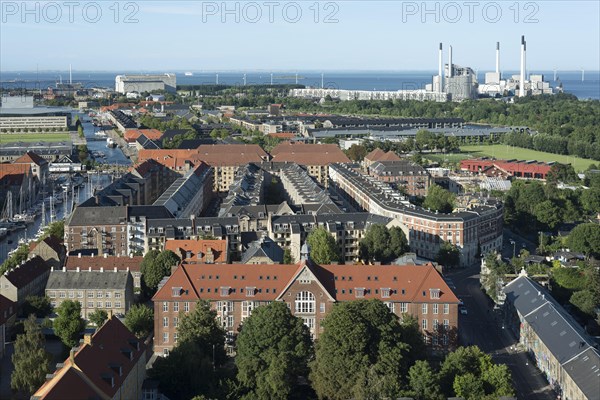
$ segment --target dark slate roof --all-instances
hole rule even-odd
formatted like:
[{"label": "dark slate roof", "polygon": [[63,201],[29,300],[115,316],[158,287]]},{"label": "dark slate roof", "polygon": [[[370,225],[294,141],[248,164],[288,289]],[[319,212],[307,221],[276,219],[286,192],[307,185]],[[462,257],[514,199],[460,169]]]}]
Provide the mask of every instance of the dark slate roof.
[{"label": "dark slate roof", "polygon": [[173,218],[173,216],[164,206],[144,205],[137,206],[128,206],[128,217],[144,217],[148,220],[153,219],[164,219]]},{"label": "dark slate roof", "polygon": [[133,281],[129,271],[116,271],[111,270],[102,272],[98,271],[52,271],[47,282],[46,289],[125,289],[129,280]]},{"label": "dark slate roof", "polygon": [[173,139],[176,135],[181,135],[186,133],[189,131],[186,129],[167,129],[163,134],[161,138],[161,139],[165,140],[169,140]]},{"label": "dark slate roof", "polygon": [[5,272],[6,278],[17,288],[22,288],[38,277],[50,270],[50,268],[46,262],[39,256],[35,256],[10,271]]},{"label": "dark slate roof", "polygon": [[597,349],[589,348],[584,351],[564,364],[564,369],[578,386],[581,391],[585,394],[588,399],[598,399],[600,395],[600,354]]},{"label": "dark slate roof", "polygon": [[66,225],[71,226],[84,226],[107,225],[112,225],[125,224],[127,219],[127,207],[125,206],[107,207],[99,206],[93,207],[76,207],[76,208],[69,219]]},{"label": "dark slate roof", "polygon": [[246,265],[252,257],[267,257],[275,263],[283,263],[284,250],[276,243],[270,238],[266,237],[267,238],[262,238],[257,241],[251,243],[249,247],[242,256],[241,263]]}]

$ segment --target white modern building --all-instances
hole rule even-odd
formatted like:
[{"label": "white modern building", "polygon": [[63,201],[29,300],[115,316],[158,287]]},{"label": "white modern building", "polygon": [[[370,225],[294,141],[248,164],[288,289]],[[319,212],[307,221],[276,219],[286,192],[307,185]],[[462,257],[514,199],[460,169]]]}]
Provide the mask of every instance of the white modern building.
[{"label": "white modern building", "polygon": [[165,73],[163,74],[133,75],[117,75],[115,79],[115,91],[122,94],[134,92],[140,93],[145,92],[149,92],[163,90],[169,92],[176,92],[176,75],[173,73]]}]

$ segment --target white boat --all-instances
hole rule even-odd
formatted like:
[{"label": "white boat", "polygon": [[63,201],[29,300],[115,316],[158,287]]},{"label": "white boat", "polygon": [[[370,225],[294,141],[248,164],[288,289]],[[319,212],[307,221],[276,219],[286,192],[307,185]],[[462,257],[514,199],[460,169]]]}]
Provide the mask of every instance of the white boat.
[{"label": "white boat", "polygon": [[106,141],[107,141],[107,147],[111,148],[115,148],[117,145],[117,143],[110,137],[108,137]]},{"label": "white boat", "polygon": [[13,219],[11,219],[15,222],[18,222],[33,223],[35,218],[35,216],[31,214],[28,214],[24,213],[22,214],[18,214],[14,215]]},{"label": "white boat", "polygon": [[184,75],[187,76],[193,76],[193,73],[191,72],[185,72]]}]

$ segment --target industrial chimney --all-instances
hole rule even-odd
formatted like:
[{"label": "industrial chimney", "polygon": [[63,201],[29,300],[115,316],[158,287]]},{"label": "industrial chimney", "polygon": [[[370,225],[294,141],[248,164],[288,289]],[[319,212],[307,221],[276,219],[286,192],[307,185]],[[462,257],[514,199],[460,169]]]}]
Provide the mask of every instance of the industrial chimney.
[{"label": "industrial chimney", "polygon": [[500,51],[500,42],[497,42],[496,49],[496,74],[500,75],[499,63]]},{"label": "industrial chimney", "polygon": [[442,68],[443,70],[442,59],[442,49],[443,47],[441,42],[439,45],[439,57],[438,74],[439,78],[438,87],[440,93],[443,92],[443,73]]},{"label": "industrial chimney", "polygon": [[447,77],[451,78],[453,76],[453,72],[452,53],[452,46],[449,46],[449,57],[448,72]]},{"label": "industrial chimney", "polygon": [[519,97],[524,97],[525,95],[525,67],[526,47],[526,43],[523,35],[521,39],[521,61],[520,72],[519,93]]}]

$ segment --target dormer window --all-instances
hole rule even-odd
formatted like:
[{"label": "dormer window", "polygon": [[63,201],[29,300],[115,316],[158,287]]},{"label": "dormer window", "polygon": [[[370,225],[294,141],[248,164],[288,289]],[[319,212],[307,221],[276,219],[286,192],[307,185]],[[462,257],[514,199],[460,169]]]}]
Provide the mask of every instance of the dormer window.
[{"label": "dormer window", "polygon": [[381,288],[381,297],[384,298],[389,298],[390,296],[390,292],[391,292],[390,288]]},{"label": "dormer window", "polygon": [[246,287],[246,297],[254,297],[256,292],[256,287]]},{"label": "dormer window", "polygon": [[439,299],[440,297],[440,289],[429,289],[430,293],[430,298],[433,299]]},{"label": "dormer window", "polygon": [[224,286],[220,287],[220,293],[221,297],[228,297],[230,293],[230,287],[227,287]]},{"label": "dormer window", "polygon": [[356,298],[363,298],[365,293],[365,288],[355,288],[355,294]]},{"label": "dormer window", "polygon": [[182,292],[182,287],[172,287],[172,297],[180,297]]}]

